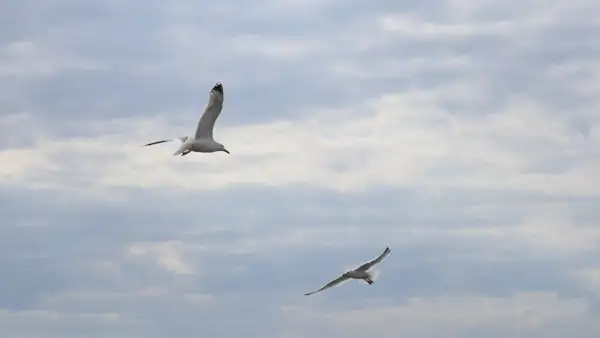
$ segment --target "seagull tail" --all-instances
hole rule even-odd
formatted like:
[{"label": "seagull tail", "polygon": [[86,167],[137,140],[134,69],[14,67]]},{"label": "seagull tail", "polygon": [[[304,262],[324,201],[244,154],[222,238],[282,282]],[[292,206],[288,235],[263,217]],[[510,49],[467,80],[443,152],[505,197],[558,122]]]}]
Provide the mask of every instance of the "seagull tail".
[{"label": "seagull tail", "polygon": [[189,146],[186,142],[179,147],[179,149],[172,155],[174,156],[181,155],[183,153],[187,150],[188,150]]},{"label": "seagull tail", "polygon": [[371,278],[374,282],[377,279],[381,272],[379,269],[372,269],[370,272]]}]

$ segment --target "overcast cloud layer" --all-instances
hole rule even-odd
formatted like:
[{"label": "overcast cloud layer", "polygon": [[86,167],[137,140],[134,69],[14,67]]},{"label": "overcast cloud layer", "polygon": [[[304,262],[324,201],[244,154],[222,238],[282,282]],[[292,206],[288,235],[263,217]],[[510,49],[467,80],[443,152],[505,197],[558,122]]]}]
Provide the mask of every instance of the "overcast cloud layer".
[{"label": "overcast cloud layer", "polygon": [[[494,1],[479,0],[393,1],[290,0],[256,1],[54,1],[8,0],[0,3],[0,331],[9,338],[156,338],[160,337],[375,338],[501,338],[599,337],[600,328],[600,2],[594,0]],[[232,152],[174,157],[175,143],[146,148],[140,145],[159,139],[192,134],[211,87],[222,80],[226,102],[214,136]],[[379,254],[388,244],[392,250],[372,286],[354,281],[310,297],[302,296],[345,271]]]}]

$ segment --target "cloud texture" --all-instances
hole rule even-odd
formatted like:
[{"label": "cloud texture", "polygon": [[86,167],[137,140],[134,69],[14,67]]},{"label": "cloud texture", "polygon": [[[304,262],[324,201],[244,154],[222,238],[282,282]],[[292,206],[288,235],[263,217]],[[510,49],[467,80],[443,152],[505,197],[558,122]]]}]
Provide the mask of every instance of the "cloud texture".
[{"label": "cloud texture", "polygon": [[[0,3],[0,276],[0,331],[10,338],[265,337],[269,338],[440,337],[598,337],[600,330],[600,74],[599,2],[591,0],[501,2],[464,0],[359,2],[334,0],[125,2],[112,0],[91,2],[22,0]],[[214,82],[223,81],[226,101],[214,135],[231,153],[172,157],[174,143],[142,149],[142,144],[158,139],[191,134]],[[343,271],[376,256],[387,244],[393,249],[373,286],[352,282],[312,297],[301,296]]]}]

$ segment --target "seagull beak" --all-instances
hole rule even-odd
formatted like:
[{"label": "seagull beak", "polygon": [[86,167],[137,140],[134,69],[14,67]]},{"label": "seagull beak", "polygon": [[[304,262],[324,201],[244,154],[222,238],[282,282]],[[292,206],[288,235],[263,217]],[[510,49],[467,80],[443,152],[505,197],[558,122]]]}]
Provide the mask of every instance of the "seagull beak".
[{"label": "seagull beak", "polygon": [[224,149],[222,150],[228,154],[230,154],[230,152],[228,150]]}]

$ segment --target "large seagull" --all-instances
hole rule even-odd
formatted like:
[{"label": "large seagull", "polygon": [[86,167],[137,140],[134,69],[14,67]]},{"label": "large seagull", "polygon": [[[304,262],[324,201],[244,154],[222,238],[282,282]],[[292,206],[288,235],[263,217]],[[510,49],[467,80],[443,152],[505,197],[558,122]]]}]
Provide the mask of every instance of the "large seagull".
[{"label": "large seagull", "polygon": [[308,296],[335,286],[350,279],[362,279],[370,285],[374,283],[372,274],[367,271],[374,266],[382,261],[391,251],[387,246],[383,253],[379,257],[364,264],[353,270],[348,271],[339,277],[333,280],[318,290],[304,294]]},{"label": "large seagull", "polygon": [[[217,82],[212,89],[209,95],[209,100],[203,114],[198,123],[194,137],[185,136],[177,137],[183,143],[178,150],[172,155],[176,156],[179,155],[184,156],[192,152],[211,153],[221,151],[228,153],[230,152],[220,143],[216,142],[213,138],[213,129],[216,121],[222,110],[224,98],[222,83]],[[169,140],[162,140],[149,143],[143,146],[148,146],[173,141],[173,139]]]}]

